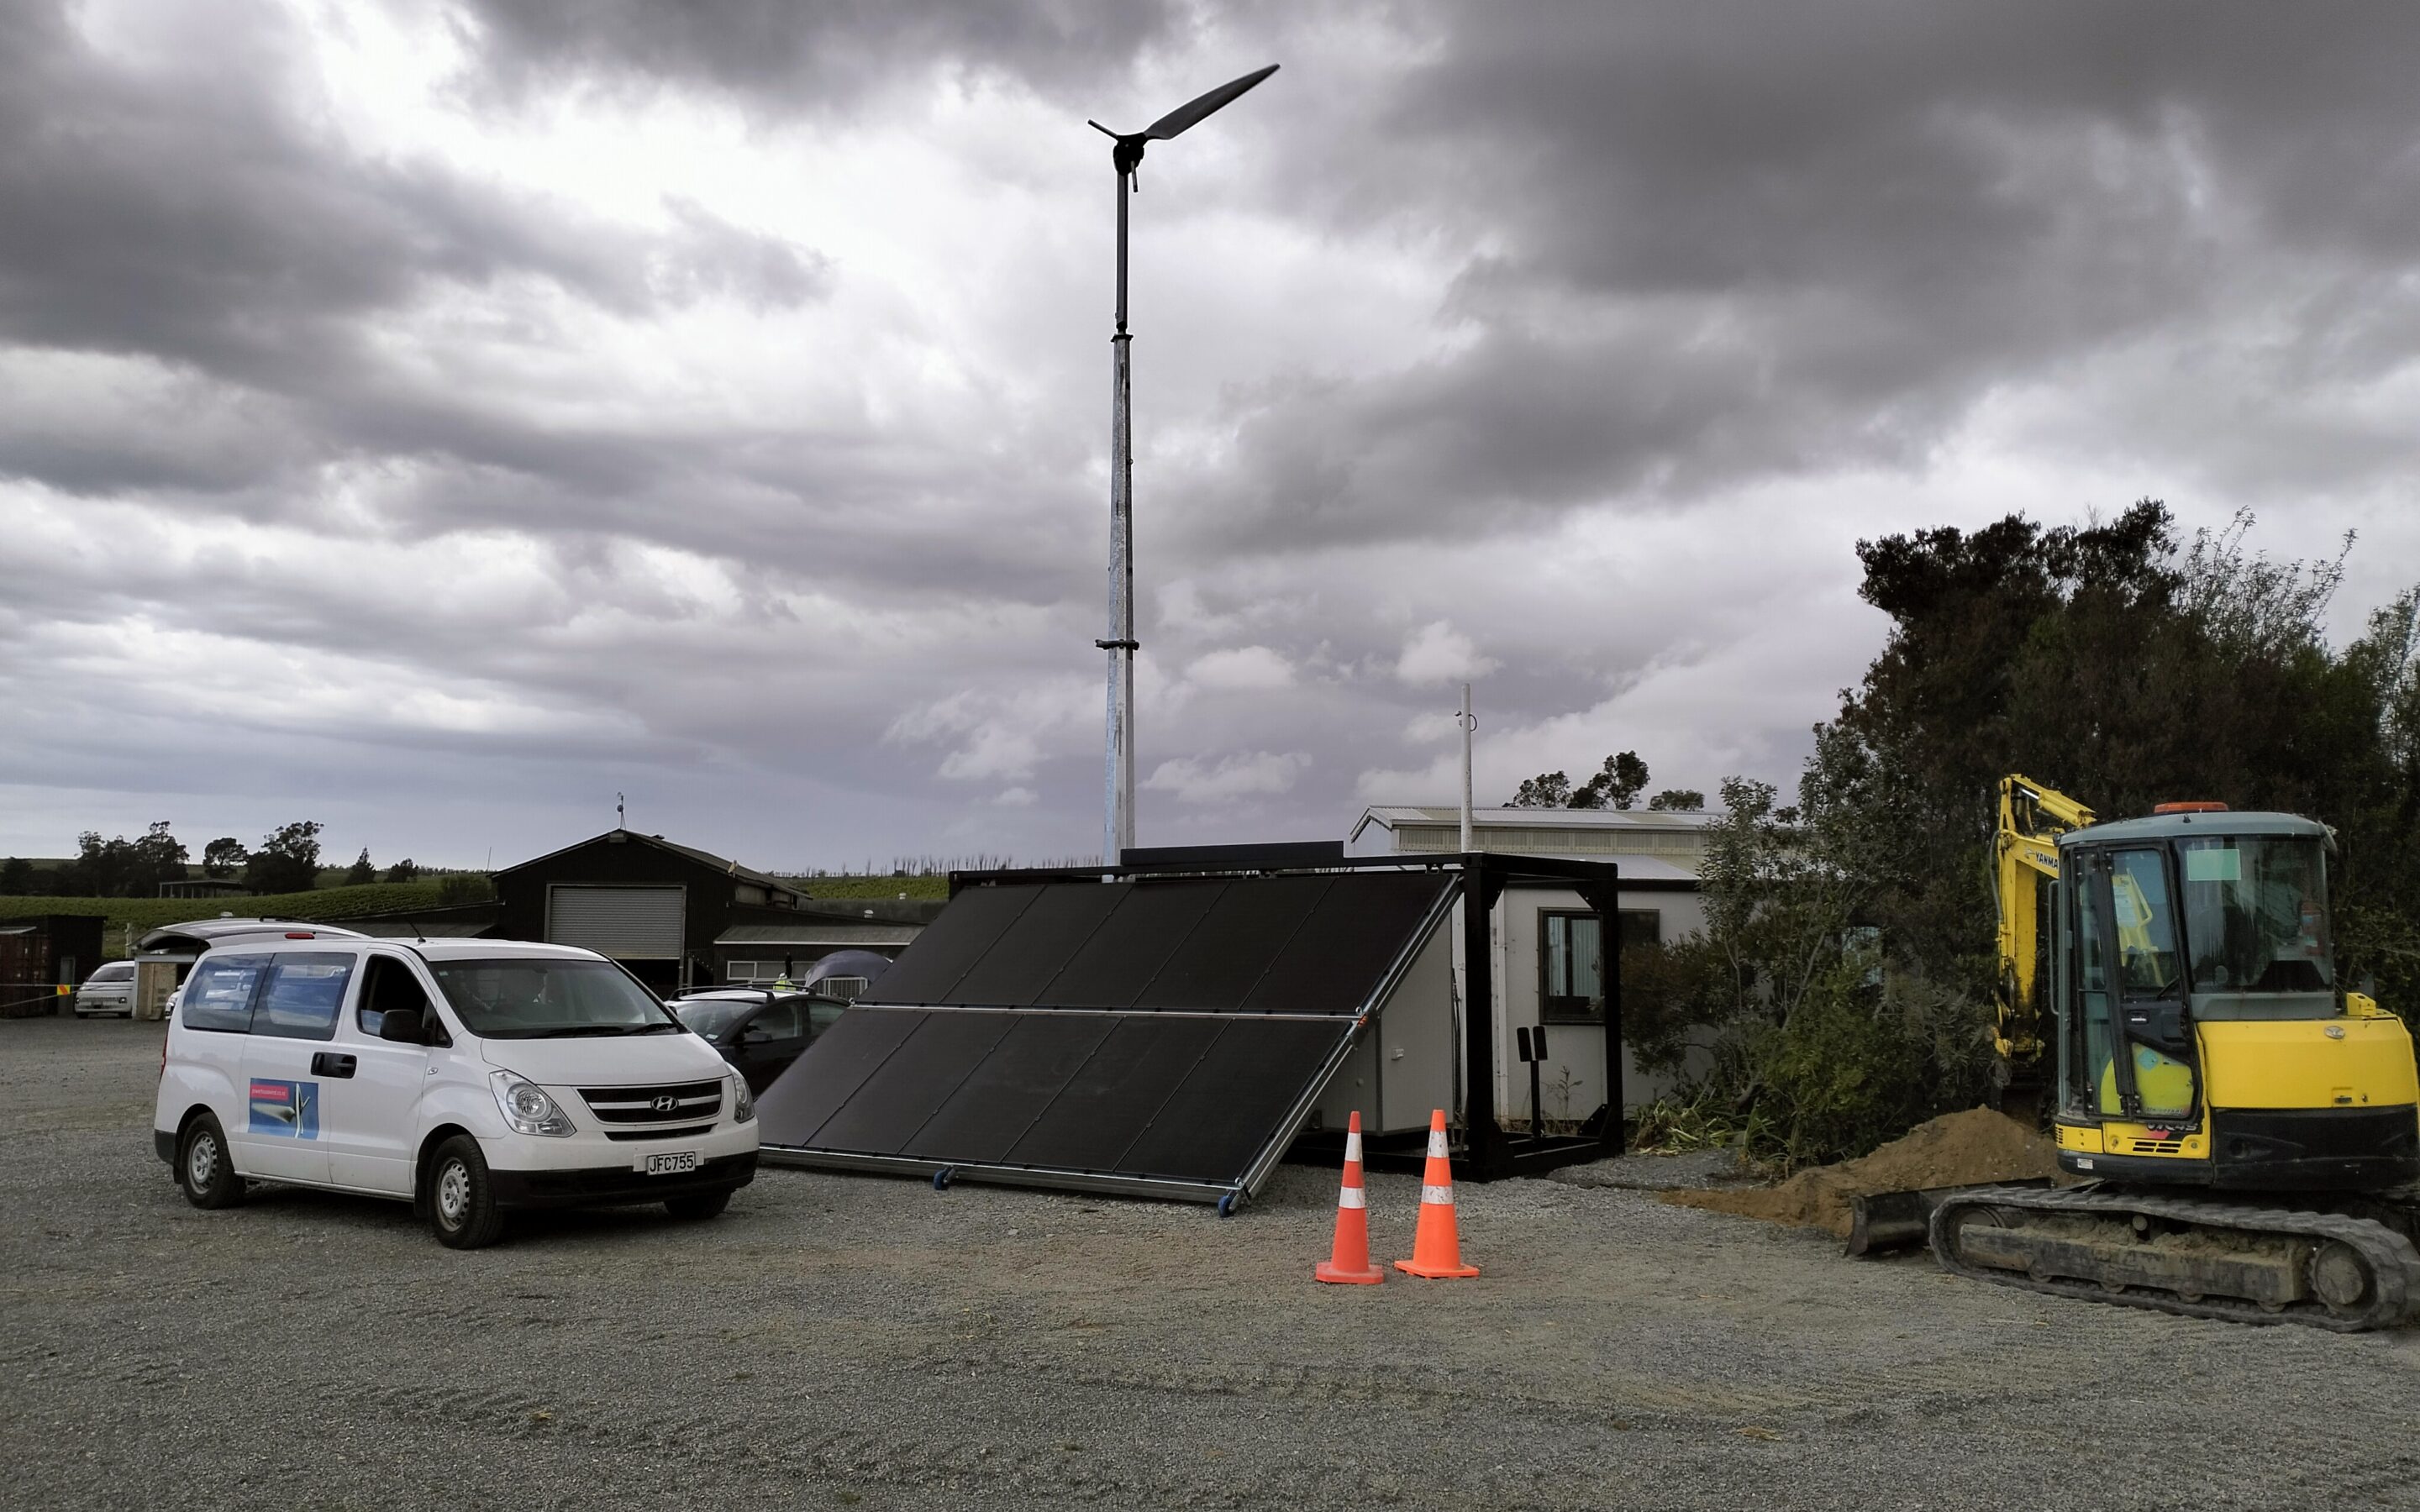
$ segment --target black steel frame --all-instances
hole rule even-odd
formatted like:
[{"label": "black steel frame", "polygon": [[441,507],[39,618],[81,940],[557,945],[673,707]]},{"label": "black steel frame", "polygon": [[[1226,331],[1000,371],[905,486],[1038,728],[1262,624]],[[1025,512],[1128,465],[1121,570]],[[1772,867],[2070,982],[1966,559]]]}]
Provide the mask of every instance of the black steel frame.
[{"label": "black steel frame", "polygon": [[[1419,871],[1455,873],[1463,908],[1465,989],[1462,1135],[1454,1165],[1456,1178],[1489,1180],[1619,1154],[1624,1147],[1618,864],[1484,852],[1341,857],[1305,865],[1272,858],[1268,864],[1206,864],[1199,860],[1156,859],[1142,864],[952,872],[949,880],[952,899],[966,887],[1058,881],[1107,881],[1174,876],[1294,875],[1368,870]],[[1603,1029],[1607,1082],[1606,1101],[1593,1135],[1554,1136],[1509,1134],[1498,1121],[1495,1092],[1494,979],[1491,923],[1508,885],[1567,883],[1600,920],[1599,988],[1605,1006]],[[1372,1150],[1371,1165],[1381,1169],[1394,1163],[1384,1150]],[[1579,1032],[1580,1025],[1561,1025],[1562,1033]]]}]

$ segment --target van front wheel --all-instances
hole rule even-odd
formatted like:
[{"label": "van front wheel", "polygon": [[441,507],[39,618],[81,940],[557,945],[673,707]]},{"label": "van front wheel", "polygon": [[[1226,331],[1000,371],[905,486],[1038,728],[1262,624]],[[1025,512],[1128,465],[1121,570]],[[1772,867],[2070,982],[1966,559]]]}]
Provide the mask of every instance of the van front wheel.
[{"label": "van front wheel", "polygon": [[495,1202],[489,1169],[474,1139],[457,1134],[439,1146],[427,1165],[427,1206],[435,1237],[449,1248],[469,1249],[491,1245],[502,1236],[505,1217]]},{"label": "van front wheel", "polygon": [[205,1112],[186,1125],[178,1146],[177,1170],[179,1187],[191,1204],[204,1210],[225,1208],[240,1201],[247,1183],[233,1170],[224,1132],[214,1115]]}]

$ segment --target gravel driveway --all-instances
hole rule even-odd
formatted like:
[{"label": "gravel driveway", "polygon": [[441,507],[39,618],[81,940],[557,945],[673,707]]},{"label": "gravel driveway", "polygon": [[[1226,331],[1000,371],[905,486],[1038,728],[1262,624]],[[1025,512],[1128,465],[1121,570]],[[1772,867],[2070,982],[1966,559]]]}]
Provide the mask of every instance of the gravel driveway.
[{"label": "gravel driveway", "polygon": [[[1466,1256],[1485,1270],[1479,1281],[1326,1288],[1309,1280],[1333,1220],[1334,1175],[1287,1166],[1260,1202],[1224,1222],[1202,1209],[767,1169],[717,1222],[690,1227],[648,1210],[527,1220],[501,1248],[466,1254],[441,1249],[399,1205],[268,1189],[221,1213],[188,1208],[149,1148],[159,1025],[0,1020],[0,1113],[8,1219],[0,1233],[0,1455],[15,1506],[595,1507],[671,1506],[1432,1508],[2161,1508],[2420,1506],[2420,1337],[2244,1328],[2060,1302],[1947,1279],[1921,1259],[1852,1263],[1826,1238],[1668,1206],[1624,1188],[1529,1180],[1459,1190]],[[1382,1257],[1408,1254],[1418,1181],[1372,1178],[1372,1227]]]}]

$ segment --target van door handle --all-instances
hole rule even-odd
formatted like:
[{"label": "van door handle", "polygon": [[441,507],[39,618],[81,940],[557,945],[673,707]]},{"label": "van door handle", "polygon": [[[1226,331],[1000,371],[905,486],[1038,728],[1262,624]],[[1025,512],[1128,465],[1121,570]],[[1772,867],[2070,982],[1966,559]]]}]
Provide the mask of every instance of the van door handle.
[{"label": "van door handle", "polygon": [[313,1074],[337,1079],[351,1078],[356,1072],[356,1057],[350,1054],[322,1052],[315,1054],[311,1065]]}]

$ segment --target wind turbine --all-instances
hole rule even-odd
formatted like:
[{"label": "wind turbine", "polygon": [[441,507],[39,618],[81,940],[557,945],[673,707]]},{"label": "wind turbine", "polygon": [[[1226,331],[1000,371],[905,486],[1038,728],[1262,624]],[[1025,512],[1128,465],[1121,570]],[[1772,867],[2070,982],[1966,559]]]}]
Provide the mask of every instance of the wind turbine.
[{"label": "wind turbine", "polygon": [[1139,189],[1139,167],[1148,142],[1171,140],[1219,110],[1278,70],[1273,64],[1214,89],[1171,112],[1140,132],[1118,133],[1094,120],[1087,123],[1114,140],[1112,159],[1116,176],[1116,274],[1113,350],[1109,638],[1094,642],[1108,655],[1104,863],[1114,867],[1134,842],[1133,656],[1136,650],[1133,615],[1130,334],[1127,328],[1128,195]]}]

